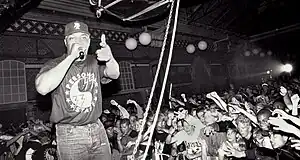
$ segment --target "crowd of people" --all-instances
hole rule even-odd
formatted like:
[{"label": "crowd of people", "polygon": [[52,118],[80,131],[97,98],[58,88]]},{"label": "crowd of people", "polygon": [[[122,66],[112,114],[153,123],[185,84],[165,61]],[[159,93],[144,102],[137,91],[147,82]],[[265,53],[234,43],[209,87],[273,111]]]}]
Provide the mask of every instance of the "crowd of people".
[{"label": "crowd of people", "polygon": [[[216,159],[220,160],[231,159],[276,160],[295,160],[300,159],[300,132],[299,128],[300,120],[298,114],[299,101],[298,90],[300,86],[298,79],[284,80],[271,80],[259,85],[248,86],[235,89],[232,85],[229,90],[196,95],[182,94],[175,98],[175,96],[166,101],[162,107],[158,117],[151,143],[147,143],[153,124],[156,108],[155,104],[152,104],[142,134],[142,139],[138,144],[138,151],[135,159],[139,159],[144,153],[146,146],[151,145],[147,155],[147,159],[164,160],[185,160],[189,159],[198,160],[205,160]],[[110,106],[105,109],[99,118],[103,124],[110,144],[112,159],[119,160],[124,160],[131,159],[138,135],[142,128],[141,128],[145,110],[145,106],[139,105],[136,101],[129,99],[126,104],[119,105],[117,100],[110,100]],[[10,158],[25,159],[29,156],[33,159],[57,159],[55,152],[56,150],[55,135],[51,123],[46,123],[39,120],[29,120],[13,132],[9,131],[1,133],[1,140],[6,147],[2,147],[2,153],[6,153],[6,159],[8,157],[7,153],[12,153]]]},{"label": "crowd of people", "polygon": [[[181,94],[178,98],[172,97],[170,99],[171,105],[165,103],[161,110],[155,127],[153,139],[151,144],[146,143],[150,132],[156,108],[154,104],[147,118],[147,122],[142,134],[143,135],[139,145],[139,153],[142,155],[146,145],[151,145],[148,157],[159,159],[191,159],[195,160],[218,159],[220,160],[229,159],[281,160],[293,160],[300,159],[300,132],[299,128],[300,120],[298,116],[298,104],[299,100],[298,91],[300,84],[297,79],[293,79],[287,80],[280,79],[276,80],[270,80],[262,84],[244,87],[236,89],[232,86],[229,90],[204,94],[193,95]],[[140,106],[133,100],[128,100],[124,107],[120,105],[112,99],[110,108],[104,112],[100,118],[106,129],[112,149],[112,155],[122,159],[129,159],[133,151],[138,134],[141,129],[144,108]]]},{"label": "crowd of people", "polygon": [[38,119],[34,119],[33,117],[26,122],[19,124],[12,124],[9,128],[5,128],[5,129],[1,127],[0,138],[1,143],[0,152],[0,159],[3,160],[53,160],[57,159],[56,152],[56,146],[54,129],[52,123],[48,122],[44,122]]}]

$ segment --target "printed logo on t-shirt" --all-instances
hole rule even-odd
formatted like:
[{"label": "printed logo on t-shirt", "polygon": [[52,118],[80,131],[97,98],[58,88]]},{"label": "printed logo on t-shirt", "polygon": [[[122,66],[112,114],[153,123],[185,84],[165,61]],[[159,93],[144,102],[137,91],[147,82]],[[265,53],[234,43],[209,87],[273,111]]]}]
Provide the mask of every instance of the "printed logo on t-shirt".
[{"label": "printed logo on t-shirt", "polygon": [[202,150],[201,146],[201,142],[197,140],[193,141],[184,141],[186,148],[188,154],[192,155],[200,153]]},{"label": "printed logo on t-shirt", "polygon": [[67,81],[65,94],[66,96],[66,101],[70,106],[73,111],[80,112],[84,112],[86,113],[91,111],[97,101],[97,97],[99,84],[96,80],[95,74],[93,73],[87,72],[89,73],[82,73],[72,77]]}]

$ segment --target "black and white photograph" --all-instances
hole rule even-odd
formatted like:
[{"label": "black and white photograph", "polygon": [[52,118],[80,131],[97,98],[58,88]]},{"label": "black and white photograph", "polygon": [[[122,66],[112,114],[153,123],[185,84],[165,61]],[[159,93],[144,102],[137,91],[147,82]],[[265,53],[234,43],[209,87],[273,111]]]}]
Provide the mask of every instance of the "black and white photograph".
[{"label": "black and white photograph", "polygon": [[298,0],[0,0],[0,160],[300,160],[300,46],[298,38],[300,38],[300,9]]}]

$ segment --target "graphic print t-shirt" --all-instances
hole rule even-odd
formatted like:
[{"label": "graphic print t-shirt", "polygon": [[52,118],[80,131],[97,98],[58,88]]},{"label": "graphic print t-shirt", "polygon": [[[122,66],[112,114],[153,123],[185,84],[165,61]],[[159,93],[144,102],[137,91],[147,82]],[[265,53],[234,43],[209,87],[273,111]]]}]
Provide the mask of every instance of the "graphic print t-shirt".
[{"label": "graphic print t-shirt", "polygon": [[[184,141],[186,148],[187,154],[189,155],[193,155],[202,153],[202,145],[199,140],[201,139],[198,137],[199,138],[191,139]],[[195,158],[192,160],[202,160],[202,159],[201,155],[200,157]]]},{"label": "graphic print t-shirt", "polygon": [[[201,153],[202,153],[202,149],[201,138],[198,132],[194,132],[192,135],[188,135],[185,131],[178,132],[174,137],[176,140],[176,142],[177,146],[182,145],[184,145],[183,149],[187,152],[188,155],[195,155]],[[193,159],[194,160],[202,160],[202,156],[198,157]]]},{"label": "graphic print t-shirt", "polygon": [[[104,66],[99,66],[96,58],[88,54],[86,58],[83,62],[74,62],[69,69],[60,85],[53,91],[51,95],[52,99],[52,110],[50,120],[55,123],[65,123],[75,125],[83,125],[91,123],[96,122],[102,111],[102,102],[101,87],[100,82],[103,77]],[[66,58],[67,55],[63,55],[46,63],[44,67],[41,69],[40,74],[53,68]]]}]

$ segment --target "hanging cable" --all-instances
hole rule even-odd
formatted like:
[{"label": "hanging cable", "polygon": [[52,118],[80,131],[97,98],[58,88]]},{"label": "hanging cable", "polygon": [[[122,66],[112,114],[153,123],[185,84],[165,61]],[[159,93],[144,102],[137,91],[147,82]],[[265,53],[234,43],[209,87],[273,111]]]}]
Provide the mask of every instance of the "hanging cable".
[{"label": "hanging cable", "polygon": [[146,123],[146,121],[151,104],[153,98],[154,92],[157,82],[162,63],[164,53],[167,42],[168,35],[172,18],[174,5],[174,1],[172,1],[170,9],[170,11],[167,24],[162,47],[159,59],[157,68],[150,94],[147,105],[145,110],[143,119],[140,131],[139,132],[133,152],[132,156],[135,157],[139,145],[143,135],[144,127]]},{"label": "hanging cable", "polygon": [[165,73],[164,77],[161,91],[159,101],[157,107],[156,112],[153,123],[151,128],[149,137],[147,145],[143,156],[142,160],[145,160],[147,156],[149,148],[151,144],[152,139],[154,131],[158,118],[158,117],[163,99],[168,77],[170,66],[172,58],[174,45],[175,37],[177,26],[178,17],[179,7],[180,0],[177,0],[176,8],[175,13],[173,29],[172,37],[171,38],[169,54],[167,64]]}]

